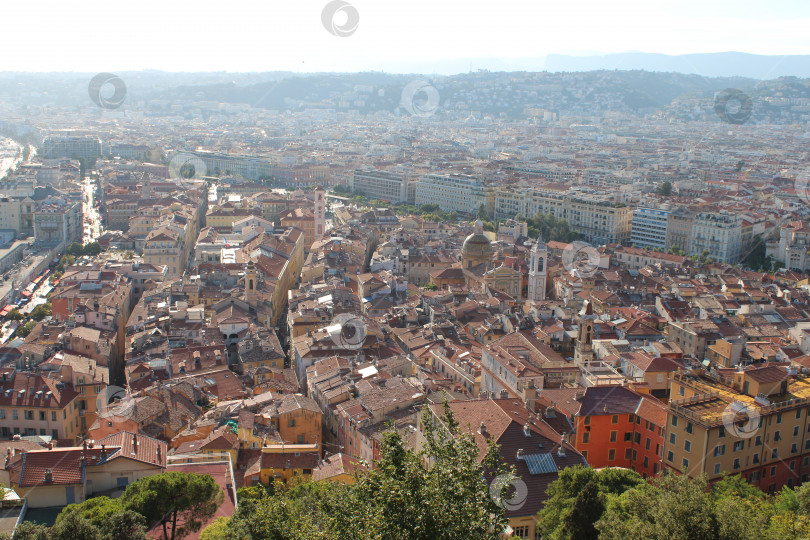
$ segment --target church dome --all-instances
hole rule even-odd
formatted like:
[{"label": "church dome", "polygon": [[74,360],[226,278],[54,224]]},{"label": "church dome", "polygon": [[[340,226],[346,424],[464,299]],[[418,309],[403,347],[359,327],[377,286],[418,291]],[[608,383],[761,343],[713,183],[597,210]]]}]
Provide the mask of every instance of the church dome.
[{"label": "church dome", "polygon": [[463,244],[461,252],[462,258],[467,259],[484,259],[491,260],[493,250],[491,242],[487,236],[483,232],[483,223],[478,219],[475,224],[474,232],[466,238]]}]

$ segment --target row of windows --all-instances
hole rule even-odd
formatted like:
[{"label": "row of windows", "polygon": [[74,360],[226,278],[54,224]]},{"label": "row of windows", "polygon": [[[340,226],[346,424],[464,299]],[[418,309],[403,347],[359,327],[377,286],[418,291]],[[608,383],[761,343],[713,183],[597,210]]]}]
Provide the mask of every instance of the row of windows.
[{"label": "row of windows", "polygon": [[[39,421],[46,421],[46,411],[23,410],[24,420],[34,420],[36,416]],[[17,409],[11,409],[11,420],[19,420],[19,415]],[[6,409],[0,409],[0,420],[6,419]],[[57,415],[55,411],[51,411],[51,421],[57,421]],[[34,414],[38,412],[38,415]],[[66,416],[63,411],[64,416]]]},{"label": "row of windows", "polygon": [[[7,427],[0,427],[0,438],[9,438],[13,435],[36,436],[38,431],[34,428],[27,428],[22,432],[18,426],[11,429]],[[59,438],[58,430],[54,429],[51,432],[51,437],[55,439]],[[43,436],[47,434],[45,429],[41,428],[39,430],[39,435]]]}]

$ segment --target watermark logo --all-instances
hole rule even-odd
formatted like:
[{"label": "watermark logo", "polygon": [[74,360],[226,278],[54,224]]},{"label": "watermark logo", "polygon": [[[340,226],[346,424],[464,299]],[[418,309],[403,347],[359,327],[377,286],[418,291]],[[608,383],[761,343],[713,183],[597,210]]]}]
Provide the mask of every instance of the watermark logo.
[{"label": "watermark logo", "polygon": [[188,153],[179,153],[170,161],[169,168],[169,174],[170,178],[175,180],[192,179],[199,179],[207,175],[207,168],[204,161],[198,157]]},{"label": "watermark logo", "polygon": [[343,313],[336,316],[326,330],[333,342],[339,347],[343,349],[356,350],[362,348],[367,334],[367,328],[363,319],[355,315],[347,313]]},{"label": "watermark logo", "polygon": [[753,103],[750,97],[743,92],[737,89],[730,88],[717,93],[714,100],[714,110],[721,120],[734,125],[741,125],[748,121],[752,113]]},{"label": "watermark logo", "polygon": [[513,511],[518,510],[523,507],[526,502],[528,495],[528,489],[526,483],[516,476],[512,474],[503,474],[494,478],[490,484],[489,490],[490,496],[496,505],[507,511]]},{"label": "watermark logo", "polygon": [[88,92],[91,100],[100,108],[111,110],[119,108],[124,103],[127,92],[127,88],[123,80],[116,75],[109,73],[100,73],[92,78],[88,86]]},{"label": "watermark logo", "polygon": [[127,393],[125,389],[121,387],[113,385],[109,385],[102,392],[97,395],[96,400],[96,408],[98,415],[100,415],[118,405],[120,401],[125,399],[127,397]]},{"label": "watermark logo", "polygon": [[338,37],[346,37],[350,36],[357,30],[359,23],[359,12],[354,6],[343,0],[333,0],[324,7],[321,18],[324,28],[331,34]]},{"label": "watermark logo", "polygon": [[576,241],[569,244],[564,250],[562,255],[562,259],[564,267],[569,273],[575,271],[581,277],[592,277],[596,272],[599,266],[600,259],[600,255],[597,249],[588,243],[580,241]]},{"label": "watermark logo", "polygon": [[750,438],[754,436],[759,427],[760,419],[760,414],[757,408],[748,404],[737,401],[734,401],[725,408],[723,412],[722,419],[726,432],[737,438]]},{"label": "watermark logo", "polygon": [[422,80],[417,80],[411,82],[403,88],[401,96],[400,105],[403,108],[412,116],[427,117],[433,115],[438,108],[440,103],[440,94],[436,88],[426,81]]}]

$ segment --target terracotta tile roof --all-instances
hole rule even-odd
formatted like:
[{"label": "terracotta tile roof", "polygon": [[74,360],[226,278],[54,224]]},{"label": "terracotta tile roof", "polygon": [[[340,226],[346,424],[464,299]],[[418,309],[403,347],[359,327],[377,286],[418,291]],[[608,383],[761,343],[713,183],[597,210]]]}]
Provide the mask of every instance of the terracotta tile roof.
[{"label": "terracotta tile roof", "polygon": [[788,375],[784,367],[770,366],[759,368],[745,370],[745,376],[750,378],[759,383],[770,383],[788,379]]},{"label": "terracotta tile roof", "polygon": [[[52,450],[34,450],[14,457],[7,467],[10,483],[17,486],[26,487],[49,485],[68,485],[81,484],[84,479],[84,472],[80,464],[84,452],[82,448],[71,448],[61,449],[57,448]],[[101,449],[95,448],[88,451],[88,458],[100,462]],[[46,481],[46,475],[49,471],[51,479]]]},{"label": "terracotta tile roof", "polygon": [[154,465],[165,468],[167,464],[167,458],[168,446],[165,442],[149,437],[128,432],[121,432],[107,437],[96,442],[96,446],[119,447],[120,451],[114,453],[108,460],[119,458],[126,458]]},{"label": "terracotta tile roof", "polygon": [[15,372],[12,378],[0,381],[0,407],[17,407],[64,408],[79,395],[73,388],[72,384],[65,384],[60,381],[35,374]]},{"label": "terracotta tile roof", "polygon": [[602,415],[629,414],[634,414],[638,406],[641,396],[628,388],[621,386],[593,386],[585,389],[585,393],[580,402],[582,407],[579,412],[579,416]]},{"label": "terracotta tile roof", "polygon": [[[535,515],[539,511],[547,497],[547,489],[552,482],[557,479],[559,470],[569,466],[586,464],[584,458],[571,445],[564,444],[562,453],[558,452],[560,448],[561,438],[546,422],[537,418],[517,400],[480,400],[454,401],[449,404],[461,428],[473,434],[479,449],[479,460],[487,454],[489,438],[500,445],[500,452],[505,462],[515,467],[515,472],[527,486],[526,502],[521,508],[505,512],[508,517]],[[443,404],[430,405],[435,415],[442,416]],[[518,450],[523,450],[523,457],[518,457]]]},{"label": "terracotta tile roof", "polygon": [[261,460],[261,469],[282,469],[286,468],[293,469],[313,469],[318,466],[320,459],[320,451],[308,451],[306,452],[263,452]]},{"label": "terracotta tile roof", "polygon": [[327,480],[343,474],[353,475],[357,471],[366,469],[359,459],[350,456],[342,453],[338,453],[327,458],[313,470],[312,477],[312,481],[318,481]]}]

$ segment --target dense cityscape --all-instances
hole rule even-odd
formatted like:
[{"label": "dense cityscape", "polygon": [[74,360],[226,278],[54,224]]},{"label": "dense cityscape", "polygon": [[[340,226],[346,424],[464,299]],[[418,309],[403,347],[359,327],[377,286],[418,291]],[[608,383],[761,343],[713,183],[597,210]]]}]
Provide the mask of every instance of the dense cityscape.
[{"label": "dense cityscape", "polygon": [[806,538],[810,529],[810,327],[810,79],[777,75],[761,79],[642,70],[505,72],[479,70],[445,76],[362,73],[29,73],[0,72],[0,420],[1,538],[239,538],[492,538]]}]

